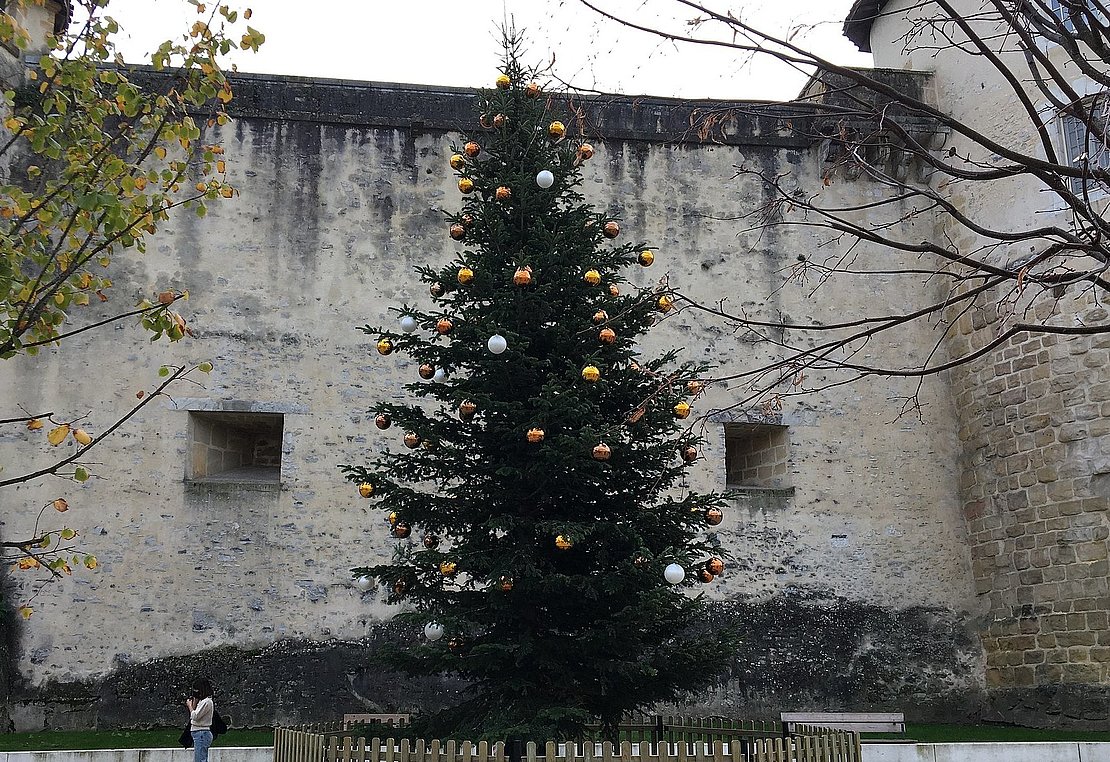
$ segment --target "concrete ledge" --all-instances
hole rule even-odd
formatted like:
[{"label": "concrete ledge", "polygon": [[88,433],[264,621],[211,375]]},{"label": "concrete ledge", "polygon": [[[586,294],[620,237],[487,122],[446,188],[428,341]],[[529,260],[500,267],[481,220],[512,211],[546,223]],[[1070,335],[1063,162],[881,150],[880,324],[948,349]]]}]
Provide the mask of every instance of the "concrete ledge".
[{"label": "concrete ledge", "polygon": [[1047,742],[1043,743],[962,743],[940,744],[867,744],[862,744],[864,762],[1110,762],[1110,743],[1064,742]]}]

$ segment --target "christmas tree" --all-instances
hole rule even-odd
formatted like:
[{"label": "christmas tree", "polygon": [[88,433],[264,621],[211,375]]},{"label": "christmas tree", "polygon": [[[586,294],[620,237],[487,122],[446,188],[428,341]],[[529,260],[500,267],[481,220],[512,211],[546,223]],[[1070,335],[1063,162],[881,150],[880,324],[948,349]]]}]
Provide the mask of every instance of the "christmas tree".
[{"label": "christmas tree", "polygon": [[712,581],[725,567],[712,527],[721,522],[723,495],[695,494],[683,488],[685,471],[697,462],[700,441],[685,420],[702,389],[706,367],[678,361],[676,350],[651,360],[638,356],[635,341],[674,305],[665,289],[631,289],[622,274],[655,258],[645,244],[619,243],[620,223],[587,205],[578,189],[593,147],[571,136],[550,98],[518,61],[519,41],[510,38],[497,88],[479,93],[476,130],[450,157],[462,196],[461,209],[446,220],[446,231],[457,243],[456,259],[442,268],[419,268],[435,307],[401,306],[398,330],[366,326],[382,357],[404,352],[418,363],[420,380],[407,386],[420,404],[381,403],[375,410],[377,427],[404,444],[365,466],[342,466],[348,478],[384,512],[399,543],[391,563],[352,570],[364,587],[376,578],[404,610],[395,617],[423,635],[388,653],[388,663],[412,675],[454,674],[471,683],[461,704],[423,720],[427,733],[474,738],[547,740],[581,737],[587,723],[598,723],[611,732],[623,715],[714,682],[731,654],[732,635],[704,626],[705,602],[682,588]]}]

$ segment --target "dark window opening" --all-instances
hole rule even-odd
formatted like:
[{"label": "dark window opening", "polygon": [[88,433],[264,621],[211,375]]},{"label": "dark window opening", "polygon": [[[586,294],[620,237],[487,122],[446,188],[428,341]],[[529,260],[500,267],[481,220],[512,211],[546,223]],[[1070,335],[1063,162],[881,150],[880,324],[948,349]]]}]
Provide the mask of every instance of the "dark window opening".
[{"label": "dark window opening", "polygon": [[215,412],[190,411],[189,416],[189,457],[186,469],[186,480],[199,482],[278,483],[280,479],[284,415],[271,413]]},{"label": "dark window opening", "polygon": [[725,425],[726,449],[726,484],[730,487],[748,487],[768,489],[785,489],[790,487],[789,470],[789,444],[786,426],[760,423],[730,423]]}]

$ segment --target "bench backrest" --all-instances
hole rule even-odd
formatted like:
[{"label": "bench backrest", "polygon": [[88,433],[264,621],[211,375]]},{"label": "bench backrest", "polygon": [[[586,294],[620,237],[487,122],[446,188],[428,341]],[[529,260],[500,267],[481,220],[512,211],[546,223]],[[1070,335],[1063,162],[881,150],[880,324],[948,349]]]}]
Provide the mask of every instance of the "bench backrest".
[{"label": "bench backrest", "polygon": [[786,726],[787,732],[793,732],[793,726],[802,725],[850,730],[858,732],[905,732],[904,713],[899,712],[841,713],[801,712],[785,712],[780,715],[782,723]]}]

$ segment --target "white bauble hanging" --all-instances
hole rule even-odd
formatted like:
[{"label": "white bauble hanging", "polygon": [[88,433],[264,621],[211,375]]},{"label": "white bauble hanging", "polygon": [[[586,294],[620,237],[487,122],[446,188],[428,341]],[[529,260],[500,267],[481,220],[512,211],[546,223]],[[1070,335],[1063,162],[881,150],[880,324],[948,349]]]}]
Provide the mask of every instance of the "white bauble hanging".
[{"label": "white bauble hanging", "polygon": [[490,352],[496,355],[503,353],[507,348],[507,341],[501,334],[494,334],[488,339],[487,346]]},{"label": "white bauble hanging", "polygon": [[433,380],[438,383],[442,383],[447,380],[448,376],[447,372],[441,368],[437,368],[433,376]]},{"label": "white bauble hanging", "polygon": [[671,563],[664,569],[664,577],[667,582],[673,585],[677,585],[683,581],[685,577],[685,572],[682,566],[676,563]]},{"label": "white bauble hanging", "polygon": [[539,187],[543,189],[549,189],[553,184],[555,179],[553,173],[548,170],[541,170],[536,177],[536,182]]},{"label": "white bauble hanging", "polygon": [[435,642],[442,638],[444,631],[444,626],[436,622],[430,622],[425,625],[424,632],[425,637],[430,641]]},{"label": "white bauble hanging", "polygon": [[400,324],[401,330],[405,333],[413,333],[418,327],[416,319],[410,315],[406,315],[400,318]]},{"label": "white bauble hanging", "polygon": [[355,585],[361,592],[366,592],[372,588],[374,583],[371,577],[365,575],[361,575],[355,581]]}]

